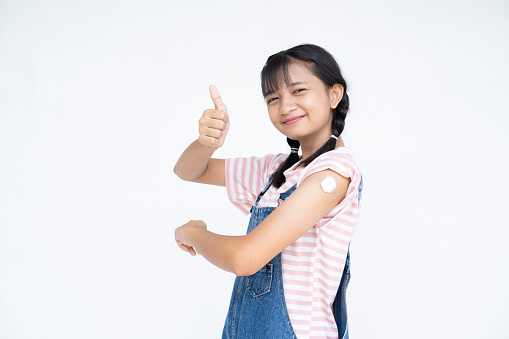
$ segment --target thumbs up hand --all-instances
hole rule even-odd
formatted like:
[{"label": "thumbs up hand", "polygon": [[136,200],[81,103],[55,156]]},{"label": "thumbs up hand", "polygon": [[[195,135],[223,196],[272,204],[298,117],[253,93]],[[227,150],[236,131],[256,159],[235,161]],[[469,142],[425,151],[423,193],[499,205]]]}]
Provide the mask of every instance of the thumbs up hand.
[{"label": "thumbs up hand", "polygon": [[203,145],[208,147],[217,148],[221,147],[224,143],[229,127],[229,119],[226,107],[223,102],[218,91],[214,85],[209,86],[210,94],[215,107],[215,109],[206,109],[199,121],[199,137],[198,141]]}]

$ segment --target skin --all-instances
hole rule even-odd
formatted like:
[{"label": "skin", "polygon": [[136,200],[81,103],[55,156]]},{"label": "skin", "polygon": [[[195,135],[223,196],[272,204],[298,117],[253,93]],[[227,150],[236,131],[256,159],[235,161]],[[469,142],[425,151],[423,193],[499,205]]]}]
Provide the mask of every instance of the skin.
[{"label": "skin", "polygon": [[[289,197],[249,234],[241,236],[227,236],[210,232],[203,221],[193,220],[175,229],[175,241],[181,249],[192,255],[200,254],[214,265],[239,276],[254,274],[285,248],[298,239],[342,201],[346,193],[351,180],[331,170],[326,170],[311,175],[305,179]],[[312,154],[330,138],[331,130],[332,109],[337,106],[343,96],[343,87],[338,84],[328,87],[303,64],[295,63],[289,70],[291,86],[282,85],[278,91],[265,97],[271,122],[282,134],[300,142],[303,159]],[[224,144],[229,126],[228,112],[215,86],[210,86],[210,92],[215,108],[204,111],[203,115],[199,122],[199,138],[184,151],[174,168],[174,172],[182,179],[194,182],[225,186],[225,160],[211,158],[214,152]],[[329,176],[336,181],[336,189],[329,193],[323,192],[319,183]],[[335,147],[345,146],[339,137]]]}]

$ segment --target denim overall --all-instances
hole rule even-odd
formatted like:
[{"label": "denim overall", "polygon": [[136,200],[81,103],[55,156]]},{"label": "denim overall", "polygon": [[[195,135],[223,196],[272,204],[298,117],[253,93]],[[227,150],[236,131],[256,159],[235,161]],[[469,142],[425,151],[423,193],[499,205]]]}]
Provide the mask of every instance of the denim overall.
[{"label": "denim overall", "polygon": [[[250,338],[257,339],[271,339],[296,338],[290,320],[285,300],[283,284],[281,252],[260,270],[251,276],[237,276],[235,280],[227,316],[222,335],[222,339],[246,339]],[[346,302],[345,295],[350,276],[349,261],[349,250],[338,292],[332,305],[332,309],[337,325],[340,339],[349,339],[347,323]],[[258,202],[272,184],[272,175],[268,184],[259,195],[251,211],[251,216],[248,227],[247,234],[251,231],[269,215],[276,208],[270,207],[258,207]],[[283,201],[296,189],[296,185],[280,195],[279,203]],[[359,194],[362,186],[362,177],[359,189]]]}]

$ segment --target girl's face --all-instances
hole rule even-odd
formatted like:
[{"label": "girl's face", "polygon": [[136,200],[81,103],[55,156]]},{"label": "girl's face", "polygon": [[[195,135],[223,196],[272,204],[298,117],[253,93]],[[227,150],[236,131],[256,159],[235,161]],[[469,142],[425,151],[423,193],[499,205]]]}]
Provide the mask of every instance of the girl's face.
[{"label": "girl's face", "polygon": [[301,63],[295,63],[288,66],[289,84],[283,83],[277,91],[265,97],[271,122],[280,132],[291,139],[299,141],[304,148],[304,144],[319,144],[320,146],[330,138],[331,133],[332,109],[335,108],[341,99],[343,92],[342,86],[338,84],[329,87],[321,80],[313,74],[307,66]]}]

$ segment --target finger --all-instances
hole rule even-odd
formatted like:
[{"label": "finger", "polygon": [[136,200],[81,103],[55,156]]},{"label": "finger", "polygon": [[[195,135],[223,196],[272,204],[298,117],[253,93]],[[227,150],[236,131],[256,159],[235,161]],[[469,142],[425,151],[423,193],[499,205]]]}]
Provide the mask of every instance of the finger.
[{"label": "finger", "polygon": [[178,242],[178,246],[184,251],[189,253],[190,255],[195,256],[197,254],[193,247],[189,246],[188,246],[184,244],[179,241]]},{"label": "finger", "polygon": [[210,85],[209,88],[209,90],[212,100],[214,103],[216,109],[219,109],[224,111],[227,112],[227,109],[225,105],[222,101],[221,97],[217,89],[214,85]]},{"label": "finger", "polygon": [[219,139],[223,136],[224,133],[223,130],[221,130],[213,128],[205,127],[201,127],[200,130],[200,135],[202,136],[211,137]]},{"label": "finger", "polygon": [[223,130],[225,129],[229,119],[228,120],[228,116],[224,111],[216,110],[206,110],[203,115],[199,120],[199,125]]}]

